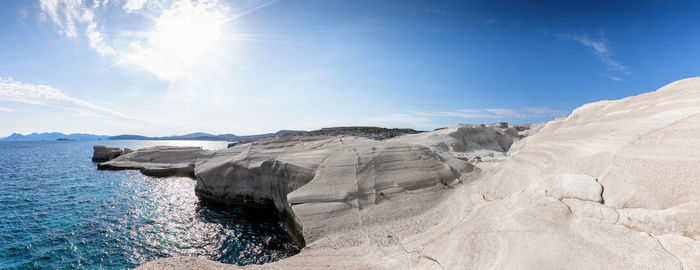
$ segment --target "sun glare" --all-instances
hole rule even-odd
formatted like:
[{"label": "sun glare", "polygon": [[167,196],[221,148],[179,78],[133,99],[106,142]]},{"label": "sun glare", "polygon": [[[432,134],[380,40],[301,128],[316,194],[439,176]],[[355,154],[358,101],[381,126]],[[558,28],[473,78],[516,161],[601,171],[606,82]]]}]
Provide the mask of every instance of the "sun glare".
[{"label": "sun glare", "polygon": [[225,34],[225,24],[230,21],[230,14],[228,9],[220,5],[215,1],[201,1],[181,0],[174,3],[157,16],[153,17],[154,23],[153,29],[146,34],[147,40],[137,40],[129,44],[130,50],[122,56],[127,62],[139,64],[160,78],[166,80],[175,80],[187,75],[193,67],[205,63],[207,59],[212,59],[217,51],[222,51],[222,41]]},{"label": "sun glare", "polygon": [[222,35],[222,26],[226,19],[225,13],[216,9],[212,9],[207,3],[193,3],[189,1],[185,1],[177,4],[165,12],[157,19],[155,28],[150,37],[150,42],[169,58],[174,59],[178,59],[188,62],[193,61],[199,57],[215,48]]}]

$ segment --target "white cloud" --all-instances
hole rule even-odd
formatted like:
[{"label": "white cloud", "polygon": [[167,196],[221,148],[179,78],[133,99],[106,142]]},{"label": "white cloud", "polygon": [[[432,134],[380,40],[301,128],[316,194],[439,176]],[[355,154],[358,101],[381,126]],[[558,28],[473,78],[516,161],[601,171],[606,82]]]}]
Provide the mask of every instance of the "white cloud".
[{"label": "white cloud", "polygon": [[0,112],[14,112],[14,110],[12,109],[6,108],[4,107],[0,107]]},{"label": "white cloud", "polygon": [[556,117],[565,115],[566,113],[562,111],[549,108],[545,107],[526,107],[524,108],[520,109],[526,113],[532,114],[538,116],[552,116]]},{"label": "white cloud", "polygon": [[84,33],[88,40],[90,46],[101,54],[115,54],[115,50],[110,46],[105,43],[105,35],[98,30],[98,26],[95,17],[94,9],[107,5],[107,0],[103,1],[95,1],[92,6],[89,6],[81,0],[40,0],[40,7],[43,13],[41,15],[49,17],[53,23],[59,27],[59,33],[69,38],[78,38],[78,26],[84,26]]},{"label": "white cloud", "polygon": [[461,109],[449,111],[435,112],[413,112],[412,114],[416,116],[431,117],[447,117],[467,119],[495,119],[518,118],[552,117],[560,116],[565,114],[564,112],[544,107],[524,107],[526,108],[514,109],[493,108],[481,109]]},{"label": "white cloud", "polygon": [[58,0],[40,0],[40,8],[59,28],[59,33],[70,38],[77,38],[76,22],[79,22],[81,18],[80,13],[83,8],[82,1],[78,0],[68,0],[64,1]]},{"label": "white cloud", "polygon": [[378,117],[370,119],[370,123],[375,123],[382,126],[414,126],[425,125],[430,123],[432,119],[431,118],[418,115],[414,114],[391,114],[387,115]]},{"label": "white cloud", "polygon": [[609,50],[607,44],[603,41],[596,41],[592,40],[586,36],[580,35],[570,35],[570,38],[586,46],[594,49],[597,54],[605,54],[609,53]]},{"label": "white cloud", "polygon": [[83,11],[83,15],[82,19],[88,23],[85,29],[85,33],[89,41],[89,45],[99,53],[103,55],[111,55],[116,54],[115,49],[105,43],[105,35],[96,28],[98,28],[97,24],[94,19],[95,17],[93,10],[87,9]]},{"label": "white cloud", "polygon": [[97,0],[93,0],[93,4],[92,8],[95,9],[102,7],[106,7],[109,2],[109,0],[102,0],[104,1]]},{"label": "white cloud", "polygon": [[130,13],[136,11],[137,11],[143,8],[147,1],[148,0],[127,0],[125,4],[123,5],[123,9]]},{"label": "white cloud", "polygon": [[45,85],[27,83],[16,81],[11,78],[6,78],[0,77],[0,100],[14,102],[46,106],[64,109],[86,114],[111,117],[127,120],[136,120],[124,114],[110,109],[101,107],[86,101],[68,96],[58,89]]},{"label": "white cloud", "polygon": [[[101,25],[103,12],[99,8],[107,7],[107,1],[95,1],[90,5],[82,0],[40,0],[41,16],[49,18],[58,28],[60,34],[70,38],[79,38],[81,31],[91,47],[101,55],[115,58],[115,63],[140,67],[163,80],[172,81],[184,76],[188,70],[204,59],[203,55],[215,52],[222,35],[222,26],[234,18],[229,8],[221,4],[216,0],[182,0],[162,1],[150,6],[147,0],[127,0],[121,8],[128,14],[148,9],[143,17],[153,20],[154,27],[144,32],[136,32],[123,29],[112,29],[111,33],[115,33],[108,37],[103,29],[106,25]],[[272,1],[258,7],[236,15],[241,16],[272,3]],[[114,14],[114,10],[109,13]]]},{"label": "white cloud", "polygon": [[517,109],[494,108],[478,109],[460,109],[448,111],[434,112],[412,112],[396,114],[391,114],[369,119],[369,123],[381,126],[398,127],[416,127],[426,129],[430,129],[448,122],[454,122],[448,118],[465,119],[475,119],[479,120],[490,119],[495,122],[509,119],[538,120],[544,118],[552,118],[566,115],[566,112],[544,107],[525,107]]},{"label": "white cloud", "polygon": [[610,71],[623,72],[621,73],[629,74],[626,66],[618,62],[612,58],[613,53],[610,49],[606,41],[603,39],[596,40],[591,38],[586,35],[577,35],[566,33],[560,33],[556,35],[561,39],[569,39],[577,42],[587,47],[592,49],[594,53],[599,59],[602,63],[606,65]]},{"label": "white cloud", "polygon": [[620,77],[616,76],[614,76],[603,74],[599,74],[599,75],[610,79],[616,81],[624,81],[624,79]]}]

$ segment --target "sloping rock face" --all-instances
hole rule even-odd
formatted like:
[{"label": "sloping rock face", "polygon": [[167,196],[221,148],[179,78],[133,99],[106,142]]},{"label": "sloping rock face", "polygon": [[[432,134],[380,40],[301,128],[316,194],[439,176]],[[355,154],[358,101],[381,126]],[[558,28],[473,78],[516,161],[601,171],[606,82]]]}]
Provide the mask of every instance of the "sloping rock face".
[{"label": "sloping rock face", "polygon": [[120,148],[100,145],[95,145],[97,146],[93,146],[93,154],[92,161],[95,162],[103,162],[111,160],[119,156],[124,153],[123,152]]},{"label": "sloping rock face", "polygon": [[[595,178],[604,188],[603,199],[606,205],[619,209],[646,209],[658,212],[665,211],[669,222],[680,222],[684,224],[668,224],[666,231],[694,235],[700,234],[700,210],[688,213],[689,206],[700,202],[700,170],[695,169],[699,163],[700,140],[697,135],[700,130],[700,79],[694,78],[675,82],[656,91],[615,101],[603,101],[585,105],[573,111],[570,116],[550,122],[538,135],[524,140],[524,147],[514,155],[493,178],[494,182],[483,191],[493,198],[504,198],[520,188],[552,175],[567,173],[585,174]],[[671,211],[680,207],[687,210]]]},{"label": "sloping rock face", "polygon": [[446,128],[424,133],[402,136],[390,139],[390,141],[424,145],[429,147],[437,151],[447,152],[461,159],[480,161],[500,161],[505,160],[506,155],[513,143],[525,137],[536,133],[542,125],[540,124],[534,126],[529,124],[519,125],[510,125],[507,123],[497,123],[499,124],[481,125],[477,125],[461,124],[454,127]]}]

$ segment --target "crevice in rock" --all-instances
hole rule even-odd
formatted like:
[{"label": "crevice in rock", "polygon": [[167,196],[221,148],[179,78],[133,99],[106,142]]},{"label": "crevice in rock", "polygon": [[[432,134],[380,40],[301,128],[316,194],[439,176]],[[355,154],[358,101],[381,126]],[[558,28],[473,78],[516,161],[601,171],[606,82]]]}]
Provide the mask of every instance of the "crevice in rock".
[{"label": "crevice in rock", "polygon": [[420,258],[428,260],[435,263],[442,269],[444,269],[444,268],[440,262],[436,259],[431,256],[422,254],[422,252],[418,250],[416,250],[412,251],[407,249],[399,237],[392,233],[390,233],[390,236],[397,239],[397,244],[405,253],[412,254],[417,254]]},{"label": "crevice in rock", "polygon": [[600,184],[599,178],[595,178],[596,182],[601,186],[601,191],[600,195],[601,201],[600,203],[604,205],[605,205],[605,200],[603,195],[604,195],[605,188],[603,184],[601,182]]},{"label": "crevice in rock", "polygon": [[656,241],[660,247],[670,255],[676,259],[680,265],[681,269],[682,270],[684,269],[683,263],[681,259],[664,247],[664,245],[652,234],[647,232],[647,236],[648,235]]},{"label": "crevice in rock", "polygon": [[423,255],[420,251],[416,251],[422,259],[423,258],[424,258],[437,264],[441,269],[445,269],[444,268],[438,260],[427,255]]}]

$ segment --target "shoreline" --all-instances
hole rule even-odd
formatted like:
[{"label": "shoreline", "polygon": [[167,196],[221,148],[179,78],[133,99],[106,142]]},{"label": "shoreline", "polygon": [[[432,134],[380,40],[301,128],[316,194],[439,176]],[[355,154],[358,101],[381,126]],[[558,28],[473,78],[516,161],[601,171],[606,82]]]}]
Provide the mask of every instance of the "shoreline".
[{"label": "shoreline", "polygon": [[[700,189],[692,169],[700,142],[694,138],[694,132],[700,125],[700,108],[687,101],[700,99],[700,77],[673,82],[655,91],[619,100],[590,103],[580,107],[567,116],[522,130],[514,126],[490,126],[464,125],[417,134],[408,134],[384,140],[375,140],[351,136],[289,136],[252,142],[217,151],[203,151],[192,160],[198,189],[208,192],[217,201],[257,202],[262,199],[272,200],[277,209],[287,210],[306,244],[299,254],[279,261],[245,267],[287,269],[312,268],[382,269],[391,268],[432,269],[437,268],[539,268],[545,265],[562,267],[574,265],[584,268],[642,268],[652,265],[668,269],[700,267],[700,256],[695,252],[700,228],[691,224],[700,224],[700,195],[692,191]],[[195,258],[175,257],[148,262],[139,269],[155,269],[165,267],[237,268],[232,266]],[[107,162],[128,164],[150,150],[142,149]]]}]

